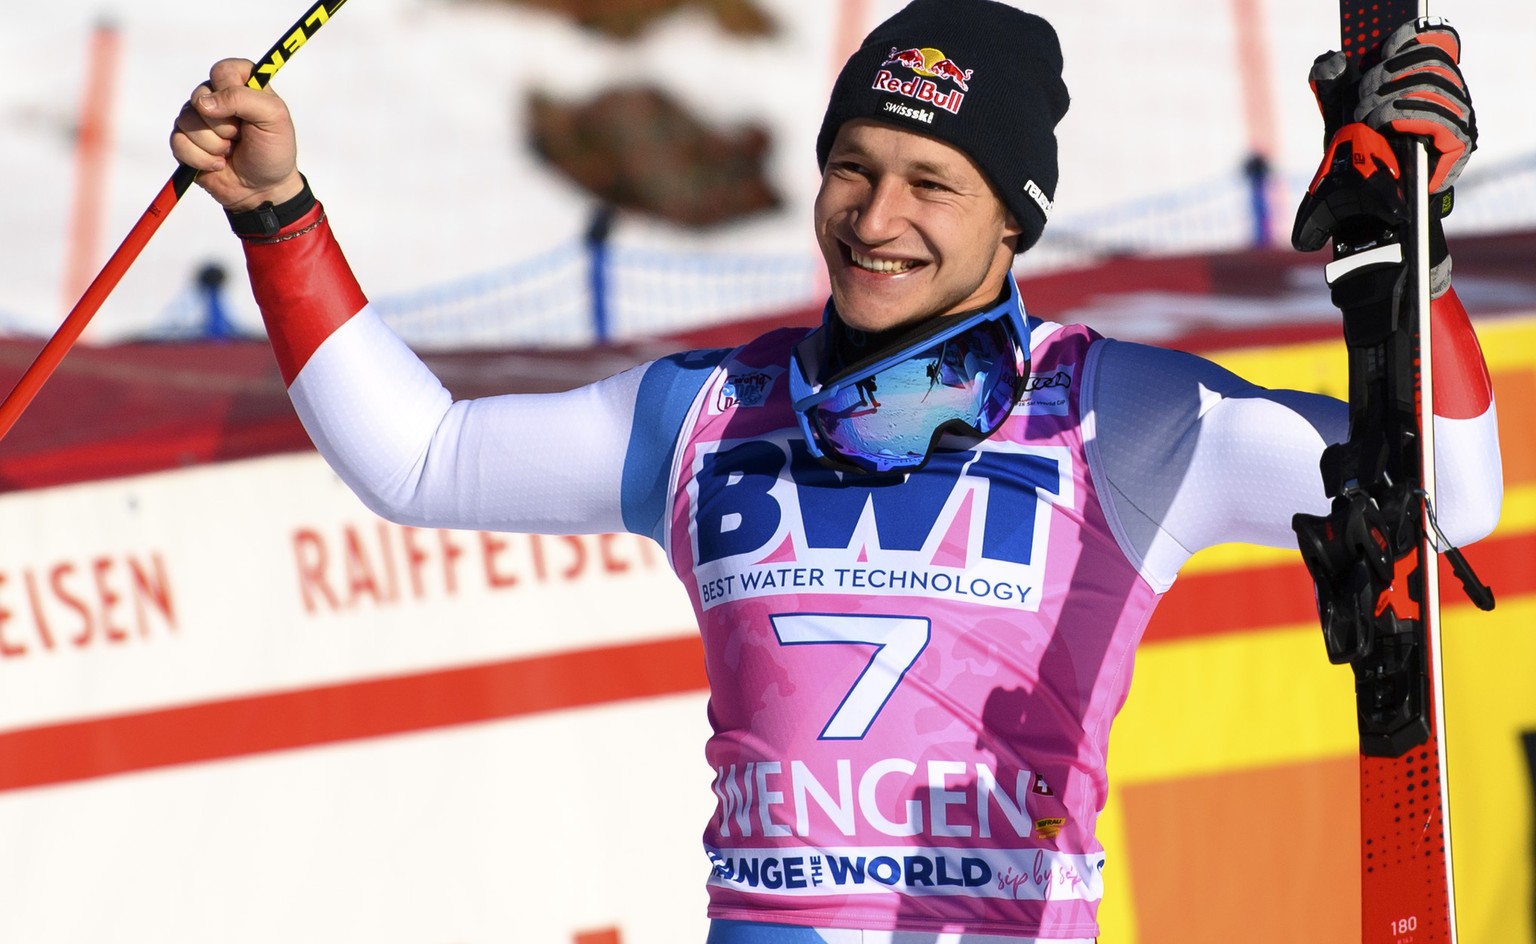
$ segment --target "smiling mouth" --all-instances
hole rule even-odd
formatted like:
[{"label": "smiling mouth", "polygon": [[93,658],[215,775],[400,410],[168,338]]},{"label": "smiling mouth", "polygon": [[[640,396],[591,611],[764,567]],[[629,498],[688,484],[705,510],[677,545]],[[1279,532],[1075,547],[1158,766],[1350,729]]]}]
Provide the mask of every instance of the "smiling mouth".
[{"label": "smiling mouth", "polygon": [[899,274],[910,270],[920,265],[916,261],[908,260],[876,259],[862,254],[849,248],[848,252],[851,263],[862,270],[882,274]]}]

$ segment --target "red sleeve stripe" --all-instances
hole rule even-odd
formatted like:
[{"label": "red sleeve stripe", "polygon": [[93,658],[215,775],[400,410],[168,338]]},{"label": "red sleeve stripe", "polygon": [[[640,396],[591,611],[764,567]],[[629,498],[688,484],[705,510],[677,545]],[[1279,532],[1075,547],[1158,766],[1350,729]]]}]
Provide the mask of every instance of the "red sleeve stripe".
[{"label": "red sleeve stripe", "polygon": [[271,239],[243,241],[251,284],[285,383],[290,384],[317,348],[338,328],[368,303],[331,231],[320,204]]},{"label": "red sleeve stripe", "polygon": [[1434,408],[1435,415],[1452,419],[1470,419],[1483,415],[1491,405],[1493,393],[1491,379],[1478,341],[1466,311],[1453,287],[1431,302],[1432,325]]}]

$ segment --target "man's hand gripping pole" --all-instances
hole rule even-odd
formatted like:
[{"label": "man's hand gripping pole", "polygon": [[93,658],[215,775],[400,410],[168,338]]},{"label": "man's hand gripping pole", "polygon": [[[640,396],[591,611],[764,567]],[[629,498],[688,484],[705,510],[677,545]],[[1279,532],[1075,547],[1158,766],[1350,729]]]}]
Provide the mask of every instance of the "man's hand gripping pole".
[{"label": "man's hand gripping pole", "polygon": [[[197,171],[185,165],[179,166],[139,219],[33,362],[0,405],[0,438],[4,437],[29,405],[164,220],[197,178]],[[263,89],[292,56],[345,4],[348,0],[318,0],[258,62],[247,84],[254,89]]]}]

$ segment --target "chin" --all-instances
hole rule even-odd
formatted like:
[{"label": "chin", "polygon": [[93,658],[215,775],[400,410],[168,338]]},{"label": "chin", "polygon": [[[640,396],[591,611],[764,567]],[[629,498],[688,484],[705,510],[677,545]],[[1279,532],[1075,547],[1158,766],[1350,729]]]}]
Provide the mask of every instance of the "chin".
[{"label": "chin", "polygon": [[868,332],[880,332],[917,319],[908,312],[890,307],[856,302],[845,304],[834,296],[834,303],[839,317],[846,326]]},{"label": "chin", "polygon": [[923,315],[913,301],[892,297],[880,297],[880,294],[892,295],[896,293],[871,293],[855,287],[840,292],[834,284],[832,296],[835,307],[843,323],[849,327],[871,332],[883,331],[922,319]]}]

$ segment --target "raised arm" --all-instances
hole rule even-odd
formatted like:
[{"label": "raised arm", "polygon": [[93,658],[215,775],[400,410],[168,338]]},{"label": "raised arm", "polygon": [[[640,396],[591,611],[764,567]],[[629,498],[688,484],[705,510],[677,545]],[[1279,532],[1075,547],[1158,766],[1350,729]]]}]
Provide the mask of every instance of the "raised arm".
[{"label": "raised arm", "polygon": [[176,158],[200,170],[199,184],[231,213],[231,223],[243,240],[252,286],[291,398],[315,445],[344,481],[378,514],[411,525],[563,533],[630,530],[659,536],[658,477],[668,475],[673,442],[695,377],[700,384],[712,363],[708,358],[662,360],[564,393],[502,396],[455,402],[433,373],[372,311],[307,183],[297,172],[294,127],[279,96],[244,86],[253,64],[240,59],[220,61],[182,110],[170,143]]}]

